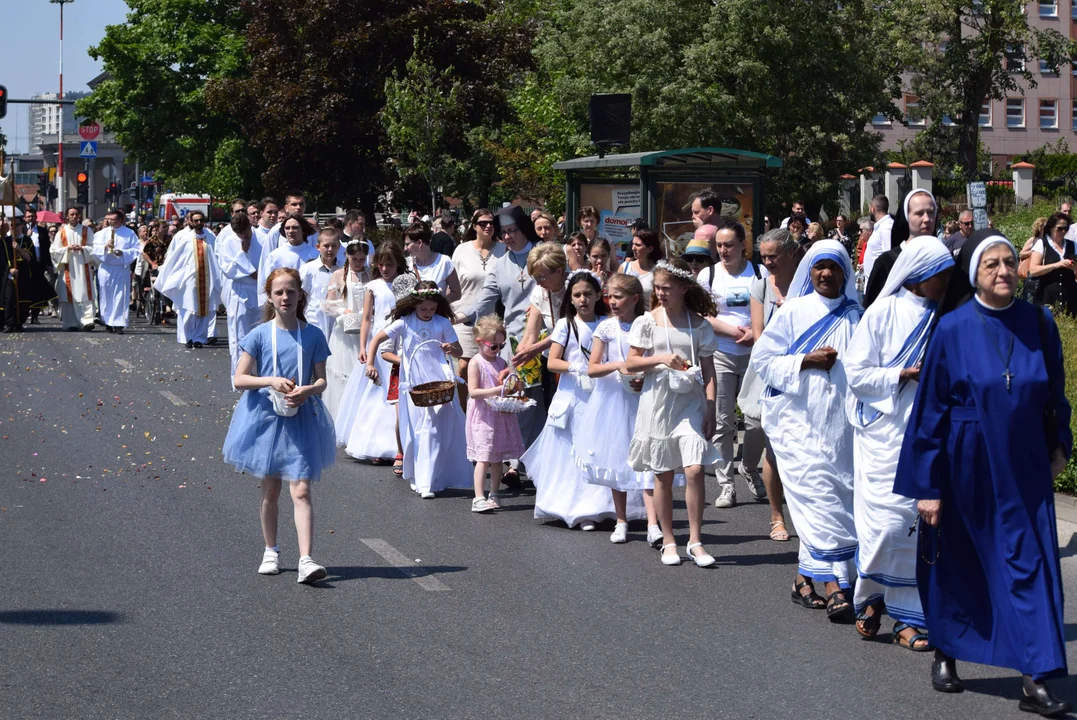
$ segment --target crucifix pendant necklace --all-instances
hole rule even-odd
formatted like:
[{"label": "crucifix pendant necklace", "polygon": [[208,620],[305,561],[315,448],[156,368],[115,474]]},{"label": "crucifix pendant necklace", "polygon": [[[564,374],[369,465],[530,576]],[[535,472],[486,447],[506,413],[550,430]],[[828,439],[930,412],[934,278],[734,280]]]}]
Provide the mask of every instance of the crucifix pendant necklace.
[{"label": "crucifix pendant necklace", "polygon": [[1015,341],[1015,336],[1011,333],[1009,339],[1009,346],[1005,357],[995,341],[994,332],[989,332],[987,324],[982,313],[978,313],[986,335],[990,335],[990,344],[1004,366],[1005,370],[1002,375],[1006,382],[1006,389],[1009,393],[1012,388],[1012,379],[1017,376],[1010,372],[1010,367]]}]

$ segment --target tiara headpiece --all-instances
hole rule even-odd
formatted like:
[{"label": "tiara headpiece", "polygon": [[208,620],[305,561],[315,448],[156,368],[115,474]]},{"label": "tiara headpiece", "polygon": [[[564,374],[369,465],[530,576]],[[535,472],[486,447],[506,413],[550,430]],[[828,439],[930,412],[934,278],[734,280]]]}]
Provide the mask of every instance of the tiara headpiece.
[{"label": "tiara headpiece", "polygon": [[433,288],[417,288],[411,290],[411,294],[417,296],[427,298],[431,298],[442,295],[439,289]]},{"label": "tiara headpiece", "polygon": [[366,242],[361,239],[352,237],[345,245],[346,250],[356,245],[361,245],[366,247]]},{"label": "tiara headpiece", "polygon": [[575,277],[582,275],[588,275],[596,281],[601,287],[602,283],[601,278],[597,274],[590,270],[581,268],[573,271],[566,277],[566,286],[572,283]]},{"label": "tiara headpiece", "polygon": [[684,280],[691,281],[697,281],[694,275],[691,271],[678,268],[665,260],[659,260],[655,266],[655,270],[662,270]]}]

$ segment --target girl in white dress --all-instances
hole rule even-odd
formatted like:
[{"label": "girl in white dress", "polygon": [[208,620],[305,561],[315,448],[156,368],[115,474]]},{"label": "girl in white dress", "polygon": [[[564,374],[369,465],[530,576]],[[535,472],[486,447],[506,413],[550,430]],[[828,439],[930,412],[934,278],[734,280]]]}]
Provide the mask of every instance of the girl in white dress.
[{"label": "girl in white dress", "polygon": [[657,306],[634,321],[629,338],[631,348],[626,366],[629,372],[646,372],[634,433],[629,450],[629,465],[636,471],[650,471],[656,474],[654,502],[663,536],[661,560],[664,565],[677,565],[681,563],[672,529],[672,488],[675,471],[683,468],[687,485],[685,494],[690,533],[687,554],[699,567],[710,567],[716,562],[701,545],[701,527],[705,500],[704,467],[719,461],[720,455],[709,439],[714,435],[716,387],[713,360],[717,339],[713,329],[704,317],[716,314],[711,294],[697,283],[688,265],[679,259],[658,262],[654,271],[654,296]]},{"label": "girl in white dress", "polygon": [[636,472],[628,466],[627,459],[644,378],[627,374],[625,364],[629,350],[628,336],[632,322],[644,313],[642,286],[637,278],[617,273],[606,284],[611,315],[600,323],[594,331],[587,375],[594,380],[594,389],[586,403],[578,410],[577,431],[573,438],[575,459],[587,482],[611,488],[617,522],[610,542],[627,543],[630,492],[634,499],[642,492],[648,522],[647,541],[656,547],[663,540],[653,503],[654,473]]},{"label": "girl in white dress", "polygon": [[431,232],[423,222],[415,222],[404,231],[404,249],[408,254],[408,269],[416,274],[419,279],[433,282],[450,303],[461,298],[461,290],[459,278],[451,258],[434,251],[430,248]]},{"label": "girl in white dress", "polygon": [[328,410],[335,418],[348,381],[360,354],[361,342],[360,328],[366,286],[372,279],[367,264],[367,248],[365,240],[354,239],[345,246],[346,262],[344,267],[334,272],[330,279],[328,296],[322,307],[327,314],[334,317],[334,326],[329,343],[331,354],[327,364],[327,388],[322,398]]},{"label": "girl in white dress", "polygon": [[[400,435],[403,447],[403,476],[423,499],[434,498],[436,492],[450,488],[471,488],[473,469],[468,459],[464,414],[458,402],[452,401],[432,407],[419,407],[412,402],[409,391],[417,385],[447,379],[458,380],[445,355],[459,359],[462,351],[451,323],[453,315],[450,305],[432,281],[421,281],[409,294],[398,302],[392,314],[393,322],[374,336],[368,349],[371,356],[376,355],[380,346],[388,340],[399,340],[401,357],[399,395]],[[378,380],[379,374],[373,359],[368,359],[366,374],[372,380]]]},{"label": "girl in white dress", "polygon": [[370,352],[368,339],[389,324],[389,318],[397,302],[392,287],[393,280],[402,272],[406,272],[406,261],[401,248],[396,242],[383,242],[374,255],[372,274],[374,278],[365,288],[358,363],[364,367],[372,358],[378,369],[379,382],[371,381],[364,372],[352,371],[341,399],[336,420],[337,444],[344,446],[347,453],[355,458],[389,462],[399,454],[396,409],[386,398],[393,366],[378,354]]},{"label": "girl in white dress", "polygon": [[557,389],[549,408],[547,421],[540,436],[521,458],[536,489],[534,517],[538,519],[560,519],[570,527],[578,525],[584,530],[593,530],[597,522],[615,516],[611,495],[605,487],[587,483],[583,473],[574,462],[573,439],[577,432],[591,433],[594,429],[579,427],[577,412],[587,400],[592,382],[586,375],[593,331],[608,311],[601,295],[601,281],[589,271],[581,270],[571,274],[567,282],[561,318],[554,327],[548,365],[549,371],[561,374]]}]

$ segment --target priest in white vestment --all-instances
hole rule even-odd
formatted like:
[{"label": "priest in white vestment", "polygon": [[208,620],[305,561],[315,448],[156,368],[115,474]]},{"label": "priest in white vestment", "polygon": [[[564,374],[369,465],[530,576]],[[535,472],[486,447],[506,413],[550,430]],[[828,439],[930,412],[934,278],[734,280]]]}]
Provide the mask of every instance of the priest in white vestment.
[{"label": "priest in white vestment", "polygon": [[261,244],[246,215],[234,215],[229,228],[218,236],[218,244],[223,286],[222,298],[226,308],[228,327],[228,339],[233,377],[240,354],[239,343],[261,320],[261,307],[258,302],[259,280],[257,269],[258,260],[261,256]]},{"label": "priest in white vestment", "polygon": [[160,268],[158,277],[154,283],[155,290],[172,300],[177,313],[177,341],[189,348],[200,347],[208,341],[211,326],[215,324],[217,308],[220,304],[222,284],[220,272],[212,247],[206,239],[197,234],[175,247]]},{"label": "priest in white vestment", "polygon": [[859,547],[857,558],[858,581],[853,602],[858,613],[857,631],[868,639],[878,632],[883,611],[895,620],[894,641],[916,651],[930,650],[916,575],[917,535],[908,533],[918,515],[916,500],[893,494],[894,480],[906,428],[916,394],[920,365],[935,323],[937,307],[945,292],[955,262],[945,245],[934,236],[926,235],[907,240],[889,274],[886,284],[857,327],[844,358],[845,373],[856,402],[850,406],[850,417],[854,430],[855,484],[854,516]]},{"label": "priest in white vestment", "polygon": [[93,269],[97,262],[92,252],[94,239],[92,230],[82,224],[81,208],[71,206],[65,213],[66,224],[60,228],[50,247],[50,252],[57,275],[56,288],[60,310],[61,323],[65,329],[74,331],[79,329],[90,331],[94,330],[94,307],[95,285],[93,277]]},{"label": "priest in white vestment", "polygon": [[141,256],[142,246],[135,232],[124,225],[124,215],[119,209],[112,209],[105,215],[109,225],[94,235],[93,253],[98,265],[97,273],[100,317],[109,332],[123,333],[128,321],[131,287],[131,264]]},{"label": "priest in white vestment", "polygon": [[823,600],[815,593],[814,582],[825,582],[827,616],[835,622],[847,619],[854,613],[848,591],[854,580],[853,560],[857,547],[853,510],[853,440],[846,407],[850,397],[843,363],[847,348],[860,315],[852,266],[846,250],[838,241],[824,240],[814,243],[799,266],[782,307],[777,310],[754,346],[752,365],[766,386],[761,399],[761,422],[773,448],[781,474],[790,515],[800,539],[799,565],[791,599],[807,608],[822,608]]}]

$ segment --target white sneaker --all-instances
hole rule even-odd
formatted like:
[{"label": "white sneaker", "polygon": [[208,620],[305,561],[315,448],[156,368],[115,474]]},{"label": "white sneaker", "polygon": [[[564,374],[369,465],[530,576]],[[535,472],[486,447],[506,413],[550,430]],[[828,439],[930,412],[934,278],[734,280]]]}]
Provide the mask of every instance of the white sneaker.
[{"label": "white sneaker", "polygon": [[738,470],[746,482],[750,495],[757,501],[762,501],[767,499],[766,489],[759,472],[755,470],[751,470],[742,463],[739,463]]},{"label": "white sneaker", "polygon": [[313,561],[310,556],[304,556],[299,562],[297,571],[298,575],[297,582],[303,584],[310,584],[318,580],[325,578],[327,574],[326,569]]},{"label": "white sneaker", "polygon": [[279,553],[271,549],[266,549],[263,556],[261,564],[258,569],[258,573],[264,575],[275,575],[280,573],[279,564]]},{"label": "white sneaker", "polygon": [[611,542],[616,544],[627,543],[627,533],[628,527],[627,523],[617,523],[613,532],[610,537]]},{"label": "white sneaker", "polygon": [[422,499],[431,499],[435,498],[435,494],[434,493],[429,491],[427,491],[420,493],[421,500]]},{"label": "white sneaker", "polygon": [[655,549],[659,549],[663,539],[663,535],[659,525],[649,525],[647,531],[647,541],[650,546]]},{"label": "white sneaker", "polygon": [[716,508],[733,508],[736,504],[736,494],[734,485],[732,483],[720,486],[719,494],[714,503]]},{"label": "white sneaker", "polygon": [[595,522],[587,520],[589,521],[583,521],[579,526],[582,531],[590,532],[595,530]]}]

